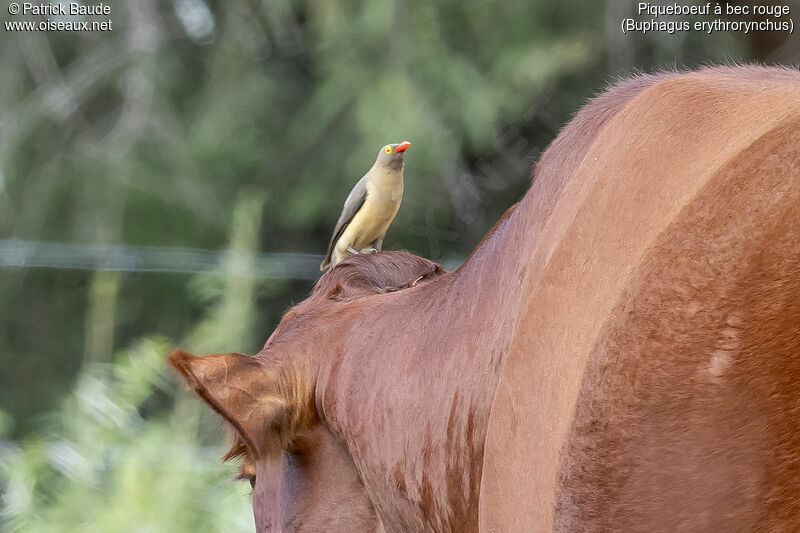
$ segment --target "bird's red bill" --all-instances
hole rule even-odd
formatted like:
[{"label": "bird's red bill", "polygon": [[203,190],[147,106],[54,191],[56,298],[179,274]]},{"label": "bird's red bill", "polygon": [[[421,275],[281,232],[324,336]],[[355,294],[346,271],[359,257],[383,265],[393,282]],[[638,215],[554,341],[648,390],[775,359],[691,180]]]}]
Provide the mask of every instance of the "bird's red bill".
[{"label": "bird's red bill", "polygon": [[403,141],[395,148],[395,152],[399,153],[404,151],[412,144],[408,141]]}]

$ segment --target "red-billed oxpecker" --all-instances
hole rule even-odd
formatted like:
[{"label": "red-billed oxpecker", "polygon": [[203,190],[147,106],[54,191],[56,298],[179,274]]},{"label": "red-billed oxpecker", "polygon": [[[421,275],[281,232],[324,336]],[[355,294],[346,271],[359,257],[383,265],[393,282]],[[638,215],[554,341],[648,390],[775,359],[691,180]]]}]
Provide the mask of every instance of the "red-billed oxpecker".
[{"label": "red-billed oxpecker", "polygon": [[401,204],[404,188],[404,178],[403,173],[405,152],[411,144],[408,140],[400,143],[388,144],[381,148],[373,165],[369,170],[356,184],[347,197],[331,238],[325,258],[320,265],[320,270],[333,267],[350,254],[365,252],[374,253],[381,250],[384,237]]}]

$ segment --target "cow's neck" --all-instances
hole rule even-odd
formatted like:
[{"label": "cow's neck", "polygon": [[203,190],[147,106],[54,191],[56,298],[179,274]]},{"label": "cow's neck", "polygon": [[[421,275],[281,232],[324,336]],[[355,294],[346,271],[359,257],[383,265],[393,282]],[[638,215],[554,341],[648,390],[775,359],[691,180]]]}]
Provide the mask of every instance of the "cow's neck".
[{"label": "cow's neck", "polygon": [[511,342],[522,292],[519,285],[524,273],[517,242],[523,242],[523,229],[511,209],[460,270],[411,289],[362,299],[352,303],[357,317],[348,323],[335,348],[322,362],[317,387],[317,402],[324,419],[349,450],[373,502],[388,530],[471,531],[476,528],[484,440],[499,367]]}]

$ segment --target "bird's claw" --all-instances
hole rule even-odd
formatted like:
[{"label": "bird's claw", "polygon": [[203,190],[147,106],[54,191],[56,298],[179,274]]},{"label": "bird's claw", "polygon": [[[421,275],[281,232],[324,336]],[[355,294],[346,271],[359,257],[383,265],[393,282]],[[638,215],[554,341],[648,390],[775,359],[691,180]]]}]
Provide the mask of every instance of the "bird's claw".
[{"label": "bird's claw", "polygon": [[360,251],[355,250],[353,247],[349,247],[345,250],[348,252],[355,255],[362,254],[377,254],[378,250],[377,249],[372,247],[363,249]]}]

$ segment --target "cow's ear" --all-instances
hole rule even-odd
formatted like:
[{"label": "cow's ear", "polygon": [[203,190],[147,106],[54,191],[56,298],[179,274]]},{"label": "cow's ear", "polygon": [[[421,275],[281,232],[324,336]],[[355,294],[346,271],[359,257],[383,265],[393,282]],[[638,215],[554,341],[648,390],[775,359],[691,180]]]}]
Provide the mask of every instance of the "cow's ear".
[{"label": "cow's ear", "polygon": [[287,427],[290,410],[287,399],[280,394],[281,388],[276,375],[267,369],[254,357],[233,353],[198,356],[176,349],[169,357],[170,364],[180,372],[190,386],[216,411],[229,422],[240,436],[254,458],[266,456],[282,444],[281,428]]}]

